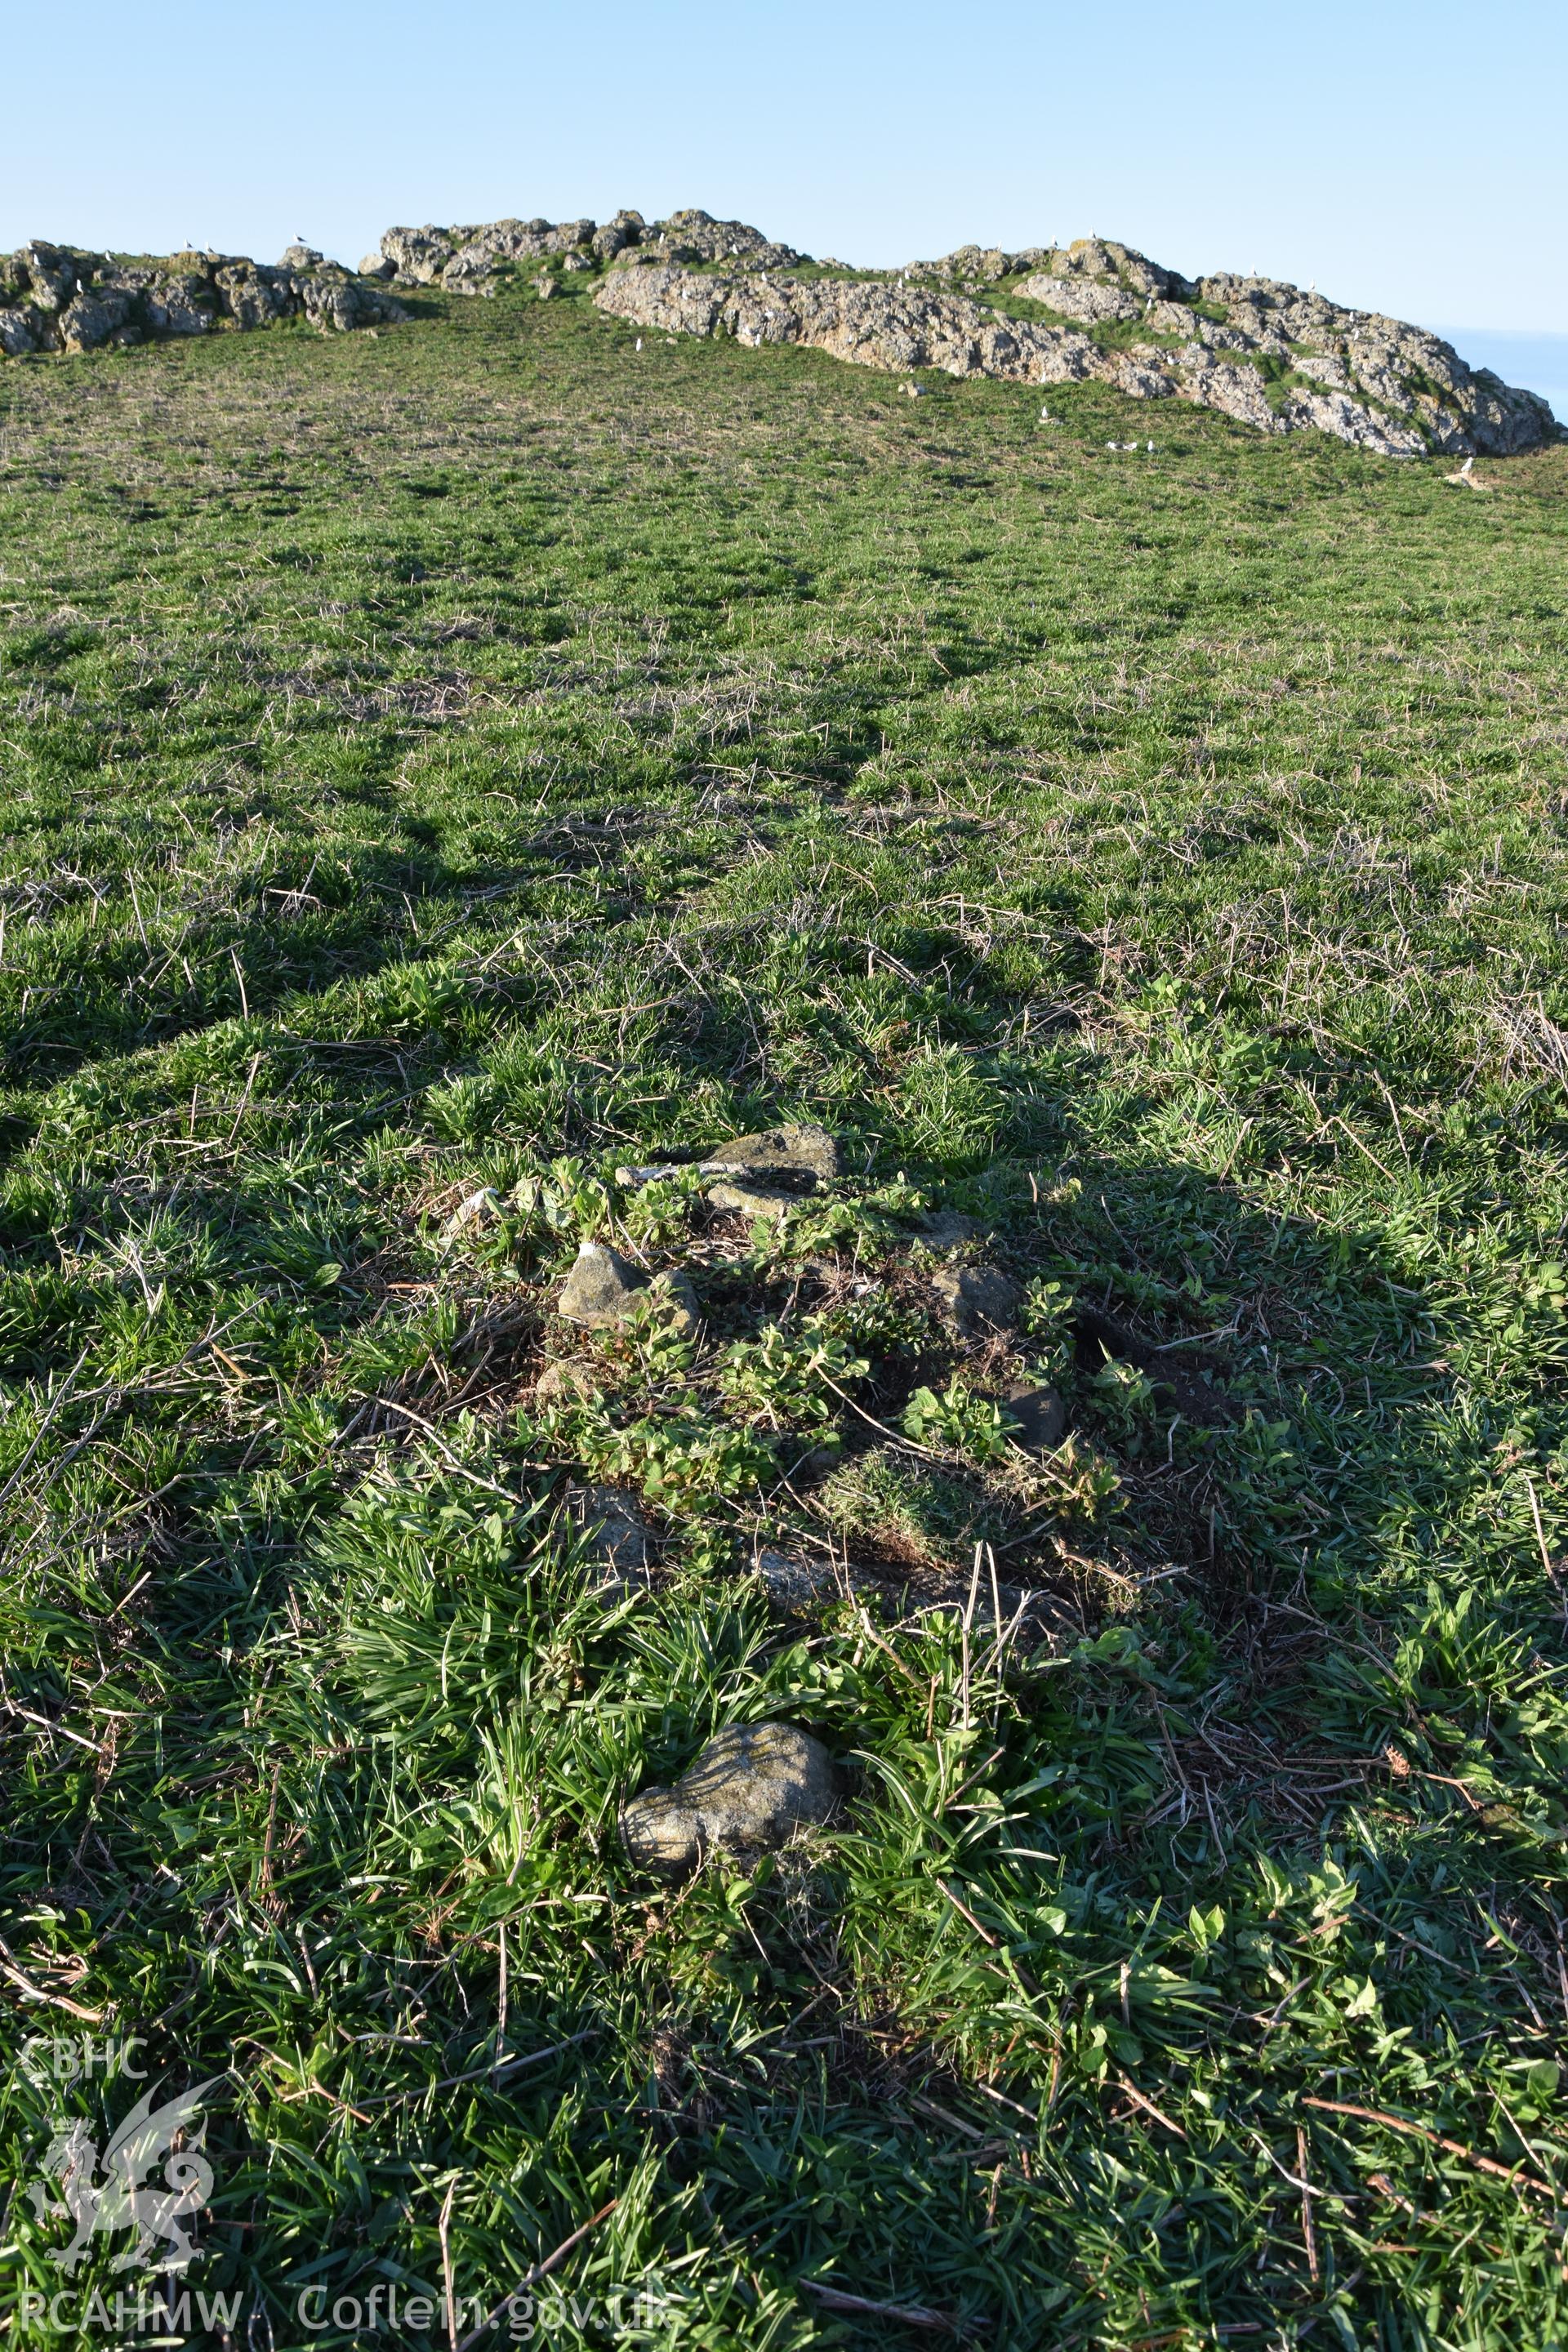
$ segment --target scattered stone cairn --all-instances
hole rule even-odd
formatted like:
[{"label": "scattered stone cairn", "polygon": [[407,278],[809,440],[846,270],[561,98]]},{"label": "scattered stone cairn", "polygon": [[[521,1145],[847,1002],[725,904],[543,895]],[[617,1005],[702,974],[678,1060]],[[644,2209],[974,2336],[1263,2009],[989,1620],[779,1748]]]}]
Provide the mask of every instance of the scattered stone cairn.
[{"label": "scattered stone cairn", "polygon": [[407,311],[379,285],[365,285],[309,247],[291,246],[276,267],[211,252],[188,251],[160,258],[134,260],[36,241],[0,259],[0,352],[13,358],[42,352],[74,353],[153,340],[203,335],[222,329],[251,329],[301,315],[322,331],[345,331],[404,320]]},{"label": "scattered stone cairn", "polygon": [[837,1774],[827,1750],[812,1735],[786,1723],[736,1727],[714,1738],[672,1787],[653,1787],[622,1805],[620,1825],[623,1843],[633,1864],[664,1877],[684,1878],[715,1848],[743,1856],[778,1848],[799,1828],[824,1824],[836,1811],[840,1793]]},{"label": "scattered stone cairn", "polygon": [[[621,1183],[642,1184],[687,1171],[705,1180],[705,1203],[721,1215],[777,1221],[846,1174],[840,1139],[818,1124],[798,1122],[729,1139],[699,1161],[665,1160],[617,1170]],[[968,1355],[994,1362],[1016,1338],[1025,1296],[1019,1283],[995,1265],[952,1262],[985,1236],[976,1219],[954,1211],[935,1211],[921,1217],[915,1245],[936,1263],[928,1275],[930,1290],[950,1338]],[[752,1563],[772,1601],[785,1616],[805,1613],[843,1593],[874,1594],[921,1609],[962,1606],[953,1579],[934,1570],[870,1564],[757,1542]],[[664,1318],[679,1333],[695,1334],[702,1313],[687,1273],[678,1269],[650,1276],[606,1243],[584,1242],[554,1301],[558,1318],[588,1330],[616,1330],[658,1300]],[[603,1591],[619,1596],[648,1582],[653,1546],[647,1520],[636,1497],[614,1486],[573,1486],[566,1494],[566,1515],[581,1529],[585,1555],[611,1571]],[[1054,1453],[1067,1433],[1064,1403],[1053,1389],[1015,1376],[1002,1391],[1012,1442],[1025,1455]],[[546,1364],[535,1387],[540,1402],[597,1396],[600,1383],[591,1366],[567,1357]],[[1063,1612],[1049,1595],[1003,1584],[1006,1612],[1047,1632]]]}]

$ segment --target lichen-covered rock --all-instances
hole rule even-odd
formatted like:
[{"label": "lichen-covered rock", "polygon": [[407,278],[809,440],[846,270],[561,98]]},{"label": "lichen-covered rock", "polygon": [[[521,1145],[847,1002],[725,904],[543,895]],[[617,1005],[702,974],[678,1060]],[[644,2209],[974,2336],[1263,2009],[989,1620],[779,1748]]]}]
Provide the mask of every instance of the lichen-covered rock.
[{"label": "lichen-covered rock", "polygon": [[695,1328],[700,1312],[689,1277],[679,1270],[650,1278],[609,1244],[584,1241],[558,1298],[556,1311],[564,1319],[588,1328],[608,1328],[627,1320],[640,1294],[647,1292],[664,1305],[672,1326],[682,1333]]},{"label": "lichen-covered rock", "polygon": [[71,353],[95,349],[124,327],[133,299],[127,290],[108,287],[96,294],[80,289],[58,314],[58,328],[61,347]]},{"label": "lichen-covered rock", "polygon": [[1284,430],[1320,429],[1352,445],[1364,446],[1384,456],[1418,456],[1425,453],[1426,444],[1421,434],[1412,427],[1394,425],[1338,391],[1293,391],[1278,412]]},{"label": "lichen-covered rock", "polygon": [[[668,333],[731,334],[744,344],[801,343],[856,363],[902,373],[920,368],[1043,385],[1097,378],[1138,399],[1181,397],[1273,436],[1315,429],[1385,456],[1516,452],[1559,437],[1547,403],[1466,364],[1443,339],[1396,320],[1345,308],[1282,282],[1221,273],[1193,283],[1116,241],[1096,238],[1017,253],[972,247],[879,279],[814,278],[770,275],[760,247],[727,255],[715,236],[693,247],[649,231],[637,257],[646,266],[615,272],[594,298],[610,315]],[[952,289],[1017,278],[1023,292],[1073,325],[1014,318]],[[1126,352],[1102,338],[1137,320],[1154,340]],[[730,267],[720,276],[679,267],[688,251]]]},{"label": "lichen-covered rock", "polygon": [[646,1285],[647,1276],[611,1245],[584,1241],[557,1301],[557,1312],[563,1318],[590,1328],[607,1328],[626,1318],[636,1296]]},{"label": "lichen-covered rock", "polygon": [[669,261],[740,261],[743,266],[763,269],[789,268],[805,257],[794,248],[769,239],[752,226],[734,220],[717,220],[700,208],[682,209],[644,229],[640,240],[644,248]]},{"label": "lichen-covered rock", "polygon": [[1202,346],[1189,346],[1175,354],[1175,363],[1181,370],[1181,386],[1184,396],[1197,405],[1212,408],[1268,434],[1281,434],[1289,428],[1269,403],[1266,381],[1257,368],[1217,358]]},{"label": "lichen-covered rock", "polygon": [[673,1786],[651,1788],[622,1806],[620,1823],[623,1844],[635,1865],[670,1878],[686,1876],[715,1848],[743,1855],[777,1848],[798,1829],[829,1821],[840,1798],[837,1776],[827,1750],[813,1736],[787,1723],[738,1726],[717,1736]]},{"label": "lichen-covered rock", "polygon": [[482,225],[391,228],[381,239],[380,264],[396,282],[409,286],[436,286],[448,292],[489,294],[523,265],[553,257],[580,256],[585,265],[595,253],[602,258],[636,241],[641,230],[640,215],[623,213],[608,227],[608,237],[587,217],[558,225],[539,217],[523,220],[510,217]]},{"label": "lichen-covered rock", "polygon": [[995,1336],[1014,1328],[1024,1297],[1018,1283],[998,1268],[982,1265],[944,1269],[933,1276],[932,1288],[944,1320],[958,1339],[972,1340]]},{"label": "lichen-covered rock", "polygon": [[290,247],[290,254],[309,261],[267,266],[241,257],[192,251],[146,262],[34,242],[0,259],[0,352],[11,357],[39,351],[76,353],[155,339],[203,335],[223,328],[250,329],[301,315],[324,327],[348,328],[402,319],[407,314],[381,287],[365,285],[305,247]]},{"label": "lichen-covered rock", "polygon": [[830,1131],[812,1123],[797,1123],[732,1139],[719,1145],[702,1164],[703,1172],[725,1177],[742,1176],[765,1185],[807,1192],[836,1180],[842,1171],[839,1141]]},{"label": "lichen-covered rock", "polygon": [[800,1204],[800,1195],[782,1188],[725,1180],[711,1186],[705,1196],[710,1206],[722,1213],[779,1221]]},{"label": "lichen-covered rock", "polygon": [[1089,279],[1042,274],[1028,278],[1018,289],[1020,293],[1065,317],[1082,324],[1110,323],[1133,320],[1141,314],[1143,305],[1131,293]]},{"label": "lichen-covered rock", "polygon": [[1106,362],[1090,340],[1073,329],[1005,318],[962,296],[935,293],[922,287],[845,280],[770,281],[753,274],[720,278],[667,266],[613,273],[593,298],[602,310],[642,327],[707,336],[723,331],[755,348],[769,343],[804,343],[855,363],[902,373],[913,368],[931,367],[959,377],[988,376],[1044,385],[1106,373]]},{"label": "lichen-covered rock", "polygon": [[351,331],[404,316],[400,307],[377,287],[363,285],[342,271],[323,269],[299,280],[300,300],[306,316],[322,331]]}]

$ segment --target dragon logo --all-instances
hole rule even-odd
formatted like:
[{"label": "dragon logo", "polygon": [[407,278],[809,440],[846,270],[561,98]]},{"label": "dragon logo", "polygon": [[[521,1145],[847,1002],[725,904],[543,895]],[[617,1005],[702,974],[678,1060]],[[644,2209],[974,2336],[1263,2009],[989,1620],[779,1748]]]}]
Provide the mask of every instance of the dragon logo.
[{"label": "dragon logo", "polygon": [[[140,2097],[100,2154],[85,2121],[79,2119],[56,2132],[45,2155],[45,2168],[58,2179],[64,2201],[54,2203],[37,2183],[27,2191],[37,2221],[68,2218],[76,2224],[73,2241],[50,2258],[68,2274],[74,2274],[95,2236],[134,2228],[137,2239],[110,2266],[117,2273],[139,2267],[163,2272],[184,2272],[198,2253],[184,2224],[205,2205],[214,2186],[214,2172],[204,2153],[205,2123],[188,2147],[174,2147],[222,2076],[207,2080],[153,2110],[151,2091]],[[148,2174],[162,2161],[163,2184],[148,2185]],[[161,2242],[167,2249],[161,2261],[152,2261]]]}]

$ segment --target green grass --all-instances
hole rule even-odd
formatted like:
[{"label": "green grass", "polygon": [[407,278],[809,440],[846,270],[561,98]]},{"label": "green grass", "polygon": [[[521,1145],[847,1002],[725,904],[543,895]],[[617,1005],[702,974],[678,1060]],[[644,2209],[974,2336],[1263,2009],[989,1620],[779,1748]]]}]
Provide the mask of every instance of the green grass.
[{"label": "green grass", "polygon": [[[33,2033],[139,2032],[168,2086],[222,2074],[200,2288],[244,2293],[248,2347],[391,2342],[327,2307],[380,2286],[494,2302],[591,2217],[537,2341],[766,2347],[941,2341],[802,2286],[934,2310],[995,2347],[1522,2347],[1564,2342],[1564,1650],[1568,450],[1489,467],[1485,497],[1311,436],[1266,442],[1216,417],[1076,388],[932,384],[929,400],[813,354],[634,339],[578,298],[449,304],[377,339],[273,331],[0,373],[0,950],[4,1591],[5,2302],[64,2284],[24,2194],[62,2113],[105,2137],[126,2090],[40,2088],[16,2054]],[[854,1786],[839,1824],[752,1871],[720,1863],[675,1893],[630,1873],[614,1833],[620,1794],[681,1768],[718,1727],[776,1714],[818,1730]],[[753,1537],[827,1528],[966,1577],[974,1541],[1076,1611],[1082,1636],[995,1655],[987,1587],[971,1643],[951,1616],[778,1620],[745,1563]],[[1054,1475],[992,1459],[994,1359],[958,1363],[931,1314],[920,1205],[975,1214],[1030,1296],[1023,1359],[1063,1385],[1074,1434]],[[838,1129],[857,1173],[780,1234],[710,1234],[678,1181],[638,1199],[615,1169],[793,1114]],[[597,1355],[597,1399],[536,1402],[549,1288],[586,1232],[692,1268],[710,1319],[698,1354],[652,1323]],[[657,1589],[606,1607],[553,1514],[571,1465],[646,1486],[666,1543]],[[1204,1419],[1082,1335],[1091,1307],[1210,1381],[1229,1409]],[[869,1430],[958,1379],[925,1462]],[[120,2238],[100,2238],[79,2281],[112,2300]],[[487,1185],[501,1206],[450,1232],[453,1210]],[[74,2342],[14,2317],[10,2343]]]}]

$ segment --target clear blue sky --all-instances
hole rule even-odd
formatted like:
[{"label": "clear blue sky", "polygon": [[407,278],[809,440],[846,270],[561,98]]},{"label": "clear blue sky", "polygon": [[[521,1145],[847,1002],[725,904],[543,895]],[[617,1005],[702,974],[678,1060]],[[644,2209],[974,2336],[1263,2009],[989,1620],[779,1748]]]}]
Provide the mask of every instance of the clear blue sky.
[{"label": "clear blue sky", "polygon": [[1252,267],[1398,316],[1536,332],[1568,331],[1568,10],[1560,0],[1496,0],[1485,12],[1443,0],[1321,0],[1311,9],[1215,0],[1068,7],[1058,0],[788,0],[788,5],[509,0],[323,0],[247,5],[245,0],[79,0],[14,26],[0,177],[0,248],[34,235],[121,249],[163,250],[191,241],[273,259],[295,233],[353,262],[393,223],[666,211],[685,203],[746,218],[805,248],[876,266],[937,253],[966,239],[1022,245],[1094,231],[1120,236],[1182,270]]}]

